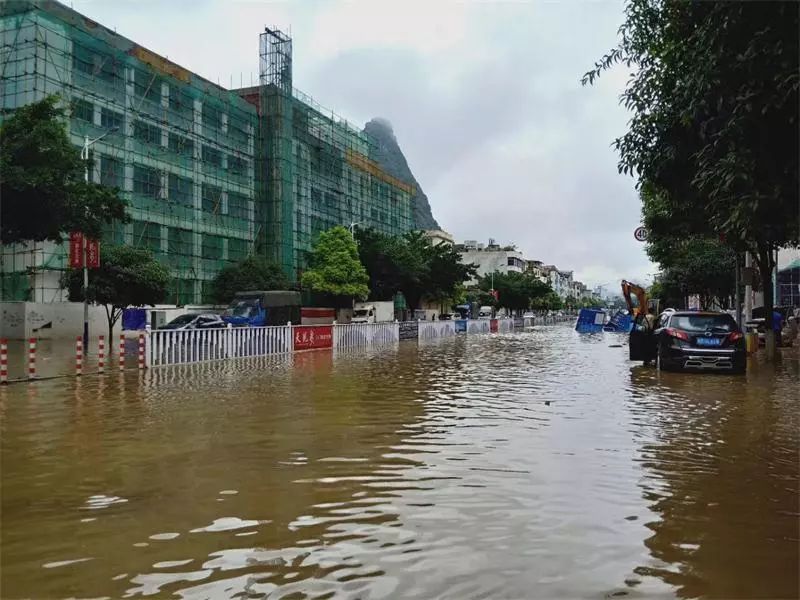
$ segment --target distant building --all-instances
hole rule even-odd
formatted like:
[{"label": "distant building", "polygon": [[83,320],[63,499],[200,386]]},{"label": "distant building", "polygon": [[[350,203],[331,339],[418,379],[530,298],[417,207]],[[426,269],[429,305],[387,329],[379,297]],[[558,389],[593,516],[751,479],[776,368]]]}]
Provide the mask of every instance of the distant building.
[{"label": "distant building", "polygon": [[453,235],[443,230],[438,229],[434,230],[427,230],[422,232],[426,237],[430,239],[433,245],[439,245],[443,244],[454,245],[454,239]]},{"label": "distant building", "polygon": [[526,267],[525,272],[541,281],[543,283],[548,284],[550,283],[549,274],[544,270],[542,261],[536,260],[526,260]]},{"label": "distant building", "polygon": [[[502,247],[490,239],[488,245],[480,244],[473,240],[467,240],[460,247],[461,259],[464,264],[476,264],[477,272],[479,278],[494,272],[506,273],[513,272],[521,273],[525,271],[526,265],[522,252],[518,251],[515,246],[511,245]],[[466,285],[476,284],[478,280],[471,280]]]}]

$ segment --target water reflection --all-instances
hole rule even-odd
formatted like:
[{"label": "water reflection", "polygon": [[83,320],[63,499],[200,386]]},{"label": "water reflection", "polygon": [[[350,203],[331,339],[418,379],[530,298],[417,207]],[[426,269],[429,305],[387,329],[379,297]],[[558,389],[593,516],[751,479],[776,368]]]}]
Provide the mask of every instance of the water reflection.
[{"label": "water reflection", "polygon": [[645,542],[653,558],[635,570],[639,575],[654,575],[675,586],[681,597],[797,597],[798,593],[798,480],[797,363],[788,360],[777,371],[759,364],[751,364],[748,385],[741,385],[740,378],[725,376],[686,376],[640,368],[631,369],[631,409],[639,436],[645,438],[640,459],[649,472],[641,484],[643,495],[660,519],[646,524],[653,532]]},{"label": "water reflection", "polygon": [[578,336],[567,327],[547,327],[520,334],[464,337],[373,352],[321,352],[160,369],[11,387],[0,396],[2,423],[2,583],[5,597],[134,597],[148,595],[206,598],[313,596],[380,597],[498,597],[709,596],[713,597],[796,596],[797,588],[797,363],[787,359],[777,373],[756,364],[747,378],[689,377],[631,366],[615,335]]}]

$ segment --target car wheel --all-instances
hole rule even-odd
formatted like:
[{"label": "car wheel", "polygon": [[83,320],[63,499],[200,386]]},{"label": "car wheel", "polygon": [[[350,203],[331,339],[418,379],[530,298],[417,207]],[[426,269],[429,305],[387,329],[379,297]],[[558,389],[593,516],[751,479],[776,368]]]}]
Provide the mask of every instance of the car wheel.
[{"label": "car wheel", "polygon": [[668,371],[672,370],[671,365],[668,360],[669,359],[664,358],[662,348],[659,346],[657,353],[656,364],[658,369],[664,371]]}]

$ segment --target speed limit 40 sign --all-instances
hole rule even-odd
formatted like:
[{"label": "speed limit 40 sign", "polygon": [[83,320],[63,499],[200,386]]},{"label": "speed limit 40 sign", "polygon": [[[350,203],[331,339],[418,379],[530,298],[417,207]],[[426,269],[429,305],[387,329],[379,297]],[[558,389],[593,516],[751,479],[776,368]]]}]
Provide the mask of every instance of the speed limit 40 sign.
[{"label": "speed limit 40 sign", "polygon": [[634,237],[637,241],[641,242],[645,242],[647,239],[647,231],[644,227],[640,226],[635,229],[634,233]]}]

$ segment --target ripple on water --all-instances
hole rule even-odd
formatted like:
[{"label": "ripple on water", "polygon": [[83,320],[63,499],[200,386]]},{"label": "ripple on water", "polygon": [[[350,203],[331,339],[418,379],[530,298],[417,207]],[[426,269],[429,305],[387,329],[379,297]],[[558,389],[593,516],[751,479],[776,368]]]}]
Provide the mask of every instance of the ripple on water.
[{"label": "ripple on water", "polygon": [[[523,334],[461,337],[429,345],[404,344],[383,352],[310,353],[272,361],[231,361],[108,378],[85,378],[78,387],[60,381],[3,390],[3,588],[8,597],[60,597],[65,589],[80,597],[149,595],[206,598],[318,596],[386,598],[493,598],[618,597],[624,590],[632,597],[797,597],[798,544],[785,533],[796,528],[800,431],[797,408],[800,367],[786,357],[776,370],[755,363],[746,378],[670,375],[629,363],[617,336],[579,336],[567,327],[539,327]],[[75,507],[103,512],[80,516],[101,517],[88,526],[76,518]]]},{"label": "ripple on water", "polygon": [[223,517],[214,520],[210,525],[190,530],[191,533],[208,532],[217,532],[228,531],[247,528],[262,524],[270,523],[272,521],[266,520],[247,520],[236,517]]}]

